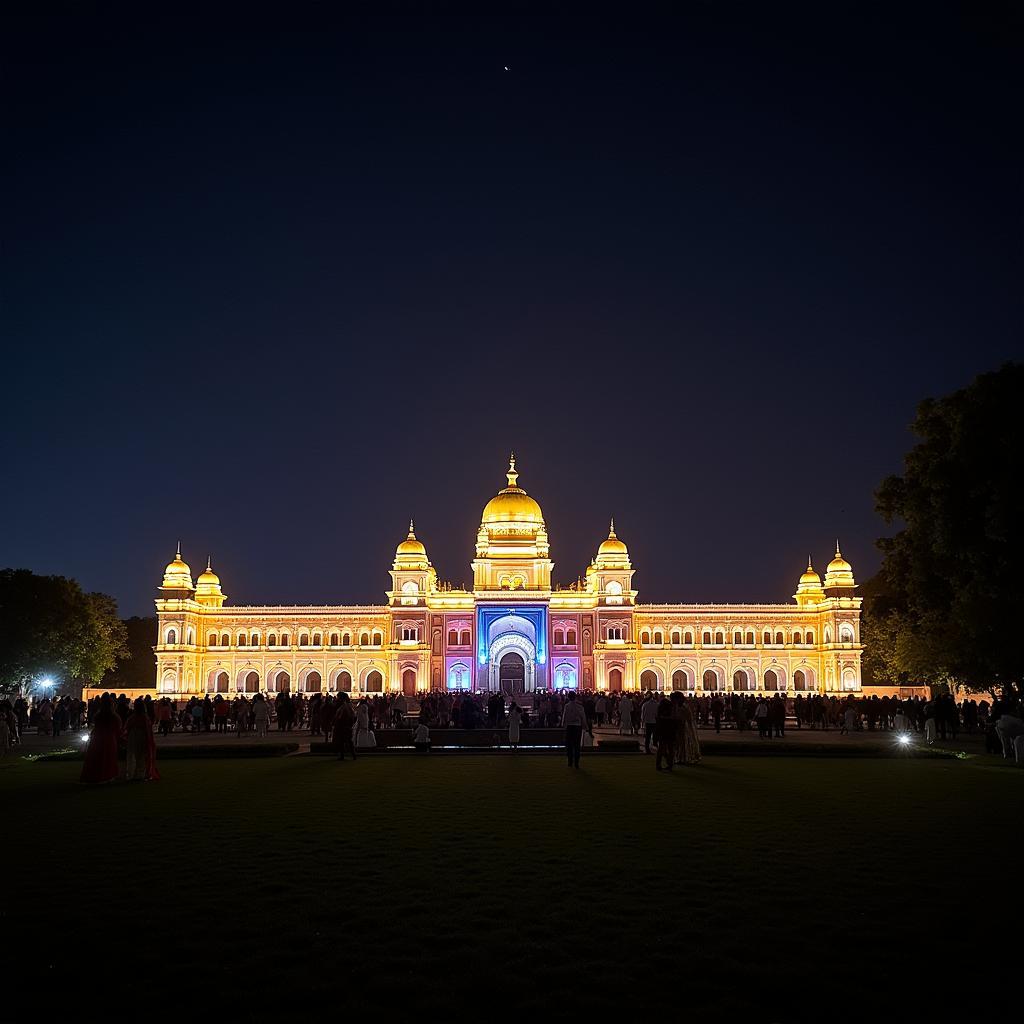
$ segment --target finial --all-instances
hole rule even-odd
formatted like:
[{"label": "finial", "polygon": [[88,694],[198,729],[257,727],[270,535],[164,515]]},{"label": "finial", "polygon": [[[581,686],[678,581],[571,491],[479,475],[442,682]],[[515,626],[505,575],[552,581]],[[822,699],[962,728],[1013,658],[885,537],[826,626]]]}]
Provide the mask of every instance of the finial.
[{"label": "finial", "polygon": [[837,537],[836,542],[836,551],[835,553],[837,557],[841,557],[841,556],[839,540]]},{"label": "finial", "polygon": [[177,543],[176,554],[176,560],[180,560],[181,556],[180,539]]},{"label": "finial", "polygon": [[207,573],[212,571],[212,555],[208,555],[208,563],[206,569]]},{"label": "finial", "polygon": [[616,537],[614,525],[614,519],[613,515],[610,519],[610,525],[609,538],[614,538]]},{"label": "finial", "polygon": [[510,453],[509,471],[508,469],[507,476],[509,487],[515,487],[518,476],[515,466],[515,456],[514,451]]},{"label": "finial", "polygon": [[808,558],[807,571],[809,572],[813,571],[812,566],[812,561],[811,556],[809,553]]},{"label": "finial", "polygon": [[415,539],[414,530],[414,522],[412,517],[410,517],[408,539]]}]

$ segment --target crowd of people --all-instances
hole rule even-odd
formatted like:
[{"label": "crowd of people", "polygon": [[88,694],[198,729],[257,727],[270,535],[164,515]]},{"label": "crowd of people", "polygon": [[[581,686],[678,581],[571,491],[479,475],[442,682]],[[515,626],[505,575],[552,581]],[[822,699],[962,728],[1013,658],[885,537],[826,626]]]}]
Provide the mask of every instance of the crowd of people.
[{"label": "crowd of people", "polygon": [[[354,700],[346,693],[292,693],[195,696],[180,704],[168,698],[140,697],[133,702],[125,695],[104,694],[87,702],[73,696],[0,699],[0,754],[6,753],[30,729],[52,737],[89,727],[93,737],[113,736],[117,751],[133,750],[134,778],[155,778],[154,734],[228,732],[240,737],[304,731],[345,747],[341,753],[375,745],[375,731],[390,728],[414,728],[417,748],[428,749],[430,729],[507,729],[510,746],[517,746],[522,728],[566,729],[580,725],[580,747],[593,743],[595,728],[642,738],[646,753],[671,747],[685,764],[683,734],[691,735],[699,759],[698,729],[756,731],[762,740],[785,737],[786,729],[836,730],[842,734],[885,732],[920,735],[926,742],[957,738],[960,732],[985,735],[987,751],[1024,760],[1024,728],[1018,699],[1011,689],[1007,695],[992,702],[970,698],[957,703],[950,693],[931,698],[750,693],[660,693],[539,691],[523,696],[522,705],[500,693],[433,692],[420,695],[417,707],[402,693],[365,695]],[[95,745],[106,752],[105,761],[90,747],[89,773],[102,775],[112,770],[107,740]],[[674,717],[671,743],[668,728],[660,717]]]}]

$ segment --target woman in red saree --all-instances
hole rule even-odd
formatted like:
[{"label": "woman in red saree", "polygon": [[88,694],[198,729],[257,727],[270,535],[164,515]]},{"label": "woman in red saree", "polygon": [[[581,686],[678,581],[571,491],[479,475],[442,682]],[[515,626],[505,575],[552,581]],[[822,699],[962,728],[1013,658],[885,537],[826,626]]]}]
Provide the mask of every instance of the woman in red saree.
[{"label": "woman in red saree", "polygon": [[80,780],[84,783],[94,784],[111,782],[120,776],[118,760],[118,743],[123,734],[122,722],[114,709],[113,700],[109,694],[104,694],[101,699],[101,706],[94,719]]},{"label": "woman in red saree", "polygon": [[125,723],[126,745],[126,780],[131,781],[154,781],[160,778],[155,764],[156,749],[152,723],[147,712],[144,698],[138,698]]}]

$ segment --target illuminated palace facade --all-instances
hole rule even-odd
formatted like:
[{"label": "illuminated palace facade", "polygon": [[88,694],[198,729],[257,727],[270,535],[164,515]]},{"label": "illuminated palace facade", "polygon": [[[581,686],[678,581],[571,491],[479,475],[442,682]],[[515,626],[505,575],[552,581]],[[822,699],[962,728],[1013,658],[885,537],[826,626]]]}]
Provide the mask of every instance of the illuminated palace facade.
[{"label": "illuminated palace facade", "polygon": [[504,488],[485,505],[477,535],[472,589],[457,589],[440,581],[412,525],[395,552],[386,604],[369,606],[230,606],[210,564],[193,585],[190,569],[178,554],[166,569],[156,602],[158,619],[156,688],[160,694],[180,698],[209,693],[346,691],[355,694],[441,690],[503,691],[514,694],[550,689],[812,692],[859,692],[861,688],[860,604],[852,571],[837,549],[823,581],[808,563],[791,602],[775,604],[637,604],[629,551],[612,526],[582,578],[567,587],[553,587],[548,535],[540,505],[520,487],[513,457]]}]

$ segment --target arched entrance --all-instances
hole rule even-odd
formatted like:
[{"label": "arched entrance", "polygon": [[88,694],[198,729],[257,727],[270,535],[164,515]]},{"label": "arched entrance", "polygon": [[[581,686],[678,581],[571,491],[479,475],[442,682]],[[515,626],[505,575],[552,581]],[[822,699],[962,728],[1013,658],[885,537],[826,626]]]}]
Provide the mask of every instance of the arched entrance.
[{"label": "arched entrance", "polygon": [[619,668],[612,668],[608,674],[608,686],[610,691],[617,692],[621,692],[623,679],[622,672]]},{"label": "arched entrance", "polygon": [[366,692],[375,693],[381,693],[383,690],[383,678],[379,671],[374,670],[369,672],[365,679],[365,688]]},{"label": "arched entrance", "polygon": [[503,655],[499,663],[499,675],[500,691],[507,695],[518,695],[525,692],[525,681],[526,673],[525,662],[522,656],[514,651],[510,651]]},{"label": "arched entrance", "polygon": [[404,695],[408,697],[415,696],[416,690],[416,669],[408,668],[402,672],[402,690]]},{"label": "arched entrance", "polygon": [[640,687],[642,691],[655,691],[659,689],[659,682],[657,674],[650,670],[646,670],[641,674],[640,683]]},{"label": "arched entrance", "polygon": [[774,670],[770,669],[764,673],[764,689],[767,691],[777,691],[779,688],[779,681],[777,673]]},{"label": "arched entrance", "polygon": [[254,671],[249,671],[244,678],[244,688],[246,693],[256,693],[259,689],[259,677],[258,673]]}]

